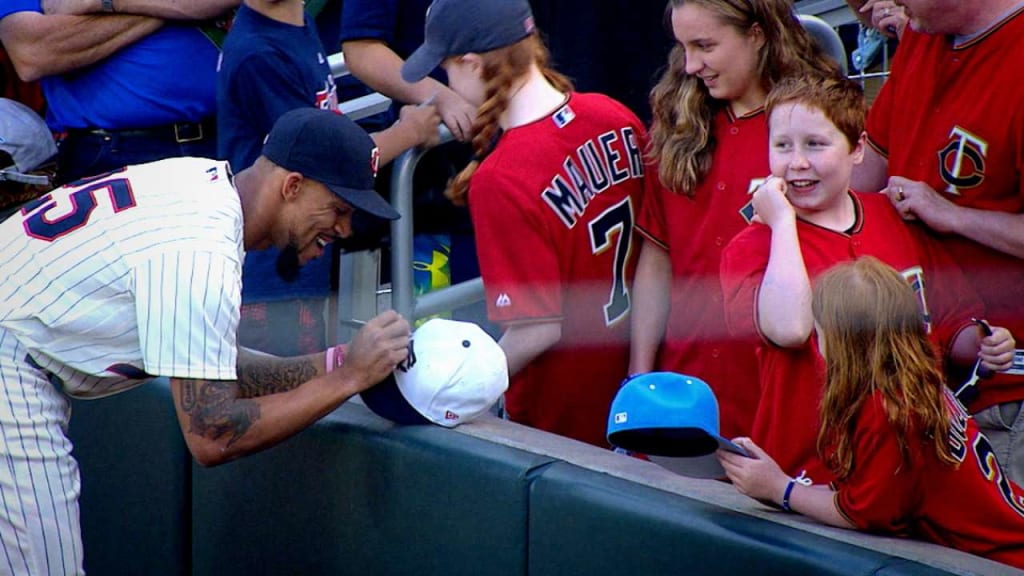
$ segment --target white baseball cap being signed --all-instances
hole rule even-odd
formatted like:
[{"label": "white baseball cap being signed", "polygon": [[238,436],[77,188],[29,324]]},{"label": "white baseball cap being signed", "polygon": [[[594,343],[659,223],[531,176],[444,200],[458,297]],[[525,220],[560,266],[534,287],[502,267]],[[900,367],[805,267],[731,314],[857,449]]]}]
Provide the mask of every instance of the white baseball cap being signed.
[{"label": "white baseball cap being signed", "polygon": [[507,389],[509,381],[506,356],[496,341],[476,324],[442,319],[431,319],[418,328],[412,335],[409,358],[398,367],[390,377],[360,394],[364,403],[378,415],[400,424],[415,424],[432,423],[447,427],[453,427],[472,420],[488,411]]}]

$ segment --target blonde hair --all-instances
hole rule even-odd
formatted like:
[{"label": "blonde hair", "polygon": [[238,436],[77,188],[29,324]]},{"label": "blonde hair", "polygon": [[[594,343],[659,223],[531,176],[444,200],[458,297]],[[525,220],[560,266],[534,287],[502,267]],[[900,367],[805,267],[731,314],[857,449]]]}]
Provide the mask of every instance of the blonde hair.
[{"label": "blonde hair", "polygon": [[792,103],[818,110],[844,135],[852,150],[856,147],[864,130],[868,107],[860,84],[842,75],[809,74],[801,76],[792,76],[782,79],[768,94],[765,105],[765,114],[769,118],[775,108],[783,104]]},{"label": "blonde hair", "polygon": [[866,399],[876,392],[882,397],[887,420],[896,429],[896,437],[904,462],[909,461],[908,443],[924,439],[932,445],[940,461],[954,466],[958,461],[951,455],[948,440],[950,417],[944,394],[945,385],[938,356],[926,333],[917,296],[911,286],[896,270],[872,257],[864,257],[834,266],[818,278],[814,286],[813,313],[819,328],[818,336],[826,355],[826,387],[820,410],[821,424],[817,448],[840,480],[851,474],[853,463],[852,445],[857,416]]},{"label": "blonde hair", "polygon": [[536,65],[547,80],[559,91],[568,92],[573,89],[571,80],[549,67],[549,53],[535,31],[519,42],[480,54],[483,61],[482,79],[485,85],[485,98],[478,110],[472,129],[472,139],[473,157],[469,164],[450,181],[446,194],[455,204],[464,205],[470,181],[482,161],[493,149],[500,134],[499,119],[507,109],[514,85],[529,71],[531,65]]},{"label": "blonde hair", "polygon": [[[661,182],[670,189],[692,197],[698,184],[710,170],[715,146],[711,125],[715,113],[728,104],[711,97],[706,87],[700,79],[685,72],[685,49],[677,44],[670,52],[667,67],[650,96],[653,119],[649,157],[658,163]],[[666,8],[666,22],[671,18],[671,11],[687,4],[698,5],[718,15],[720,21],[746,34],[756,25],[764,33],[765,43],[760,52],[757,71],[764,90],[770,90],[782,77],[817,72],[840,73],[838,64],[826,55],[805,30],[794,13],[791,0],[671,0]]]}]

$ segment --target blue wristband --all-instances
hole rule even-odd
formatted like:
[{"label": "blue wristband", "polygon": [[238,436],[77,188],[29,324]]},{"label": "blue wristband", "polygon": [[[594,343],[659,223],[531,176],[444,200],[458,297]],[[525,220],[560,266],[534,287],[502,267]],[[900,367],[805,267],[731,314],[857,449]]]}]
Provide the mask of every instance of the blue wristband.
[{"label": "blue wristband", "polygon": [[789,512],[793,511],[790,505],[790,498],[794,487],[797,483],[797,480],[795,478],[791,478],[788,482],[784,492],[781,505],[784,510]]}]

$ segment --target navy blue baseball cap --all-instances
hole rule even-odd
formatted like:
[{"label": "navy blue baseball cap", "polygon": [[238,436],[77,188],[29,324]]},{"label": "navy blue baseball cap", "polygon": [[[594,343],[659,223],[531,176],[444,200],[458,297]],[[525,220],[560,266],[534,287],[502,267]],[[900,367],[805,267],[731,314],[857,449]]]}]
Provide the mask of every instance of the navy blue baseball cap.
[{"label": "navy blue baseball cap", "polygon": [[426,16],[424,43],[406,60],[401,70],[402,78],[408,82],[416,82],[426,77],[447,58],[468,53],[481,53],[513,44],[533,33],[535,25],[528,0],[435,0],[428,9]]},{"label": "navy blue baseball cap", "polygon": [[373,187],[379,163],[379,151],[369,134],[348,117],[333,111],[309,107],[291,110],[278,119],[264,142],[262,155],[277,165],[287,170],[300,173],[305,177],[323,184],[353,207],[389,221],[397,219],[401,216]]}]

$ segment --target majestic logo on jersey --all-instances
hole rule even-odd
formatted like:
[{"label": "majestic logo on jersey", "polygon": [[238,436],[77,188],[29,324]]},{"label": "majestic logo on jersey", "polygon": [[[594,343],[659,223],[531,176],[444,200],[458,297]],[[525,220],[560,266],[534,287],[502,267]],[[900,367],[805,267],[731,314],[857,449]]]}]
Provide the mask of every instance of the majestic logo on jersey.
[{"label": "majestic logo on jersey", "polygon": [[495,305],[496,307],[501,308],[508,307],[512,305],[511,300],[507,293],[502,293],[496,298]]},{"label": "majestic logo on jersey", "polygon": [[922,315],[922,319],[926,332],[930,334],[932,329],[930,310],[927,302],[926,293],[926,286],[923,269],[919,266],[915,266],[901,272],[901,274],[914,290],[915,295],[917,296]]},{"label": "majestic logo on jersey", "polygon": [[939,168],[942,179],[947,185],[945,191],[950,194],[959,196],[962,189],[976,187],[983,182],[985,175],[985,165],[988,143],[983,139],[958,126],[954,126],[950,133],[950,141],[939,153]]},{"label": "majestic logo on jersey", "polygon": [[[751,200],[750,199],[738,212],[748,225],[751,223],[756,213]],[[756,191],[768,178],[756,178],[750,180],[747,193],[751,197]]]},{"label": "majestic logo on jersey", "polygon": [[625,127],[618,131],[612,130],[586,142],[564,160],[563,169],[552,178],[549,186],[542,191],[541,195],[544,200],[568,228],[573,228],[595,196],[631,178],[641,178],[644,173],[642,151],[637,143],[633,128]]}]

